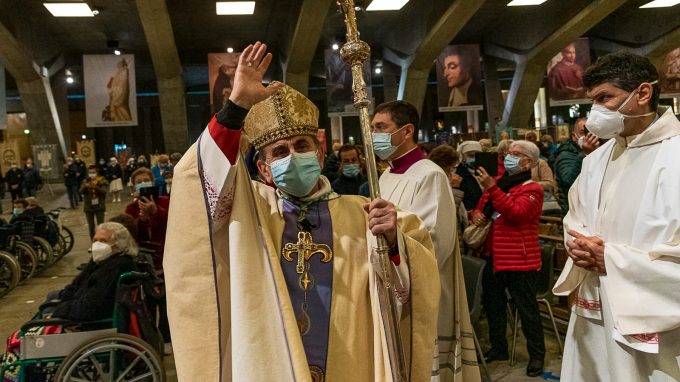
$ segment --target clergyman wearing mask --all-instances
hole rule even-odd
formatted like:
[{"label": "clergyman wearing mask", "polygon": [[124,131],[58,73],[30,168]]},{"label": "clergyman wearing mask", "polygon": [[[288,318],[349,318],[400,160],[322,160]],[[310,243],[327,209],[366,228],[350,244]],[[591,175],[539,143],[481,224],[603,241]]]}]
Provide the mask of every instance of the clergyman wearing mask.
[{"label": "clergyman wearing mask", "polygon": [[609,140],[583,160],[581,173],[569,191],[569,211],[564,219],[565,243],[569,257],[553,289],[555,295],[575,297],[565,341],[561,379],[566,380],[609,381],[680,380],[680,347],[675,345],[680,337],[680,300],[677,295],[680,273],[679,253],[680,243],[680,207],[678,190],[680,186],[680,124],[671,107],[659,105],[660,91],[657,68],[648,58],[627,52],[619,52],[602,56],[583,74],[583,82],[593,106],[586,122],[587,129],[600,138]]}]

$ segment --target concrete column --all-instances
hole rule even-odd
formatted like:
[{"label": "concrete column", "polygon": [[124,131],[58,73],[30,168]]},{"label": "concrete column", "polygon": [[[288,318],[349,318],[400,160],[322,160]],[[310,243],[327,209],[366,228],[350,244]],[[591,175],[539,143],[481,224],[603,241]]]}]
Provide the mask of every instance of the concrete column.
[{"label": "concrete column", "polygon": [[24,110],[27,116],[28,127],[35,137],[39,137],[45,143],[60,145],[62,155],[66,155],[67,151],[61,130],[57,111],[49,80],[40,76],[36,71],[37,65],[32,61],[31,56],[5,26],[0,22],[0,64],[5,66],[17,83],[18,88]]},{"label": "concrete column", "polygon": [[5,72],[4,67],[0,64],[0,130],[6,129],[6,116],[7,110],[6,97],[6,93]]},{"label": "concrete column", "polygon": [[136,0],[139,15],[145,34],[155,71],[158,87],[164,145],[167,152],[184,152],[189,146],[187,117],[185,97],[185,91],[180,60],[178,55],[169,14],[164,0]]},{"label": "concrete column", "polygon": [[484,81],[484,90],[486,102],[486,108],[487,118],[489,125],[489,138],[495,141],[495,118],[497,117],[502,119],[504,104],[501,87],[498,75],[496,58],[488,55],[483,55]]}]

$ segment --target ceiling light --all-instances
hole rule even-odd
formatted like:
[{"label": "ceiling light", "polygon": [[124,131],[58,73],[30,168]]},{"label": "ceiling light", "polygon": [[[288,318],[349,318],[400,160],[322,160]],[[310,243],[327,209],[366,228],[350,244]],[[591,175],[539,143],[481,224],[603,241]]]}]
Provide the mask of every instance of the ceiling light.
[{"label": "ceiling light", "polygon": [[373,0],[366,9],[368,11],[373,11],[394,10],[399,10],[410,0]]},{"label": "ceiling light", "polygon": [[339,49],[339,45],[336,43],[335,42],[332,46],[333,51],[334,50],[338,50]]},{"label": "ceiling light", "polygon": [[94,14],[87,3],[45,3],[43,4],[54,17],[93,17]]},{"label": "ceiling light", "polygon": [[70,77],[70,76],[66,78],[66,82],[69,84],[75,83],[74,82],[74,81],[73,77]]},{"label": "ceiling light", "polygon": [[115,55],[121,55],[121,51],[117,49],[115,49],[114,52]]},{"label": "ceiling light", "polygon": [[216,11],[217,15],[249,15],[254,13],[255,1],[230,1],[228,2],[216,2]]},{"label": "ceiling light", "polygon": [[86,140],[87,138],[87,137],[84,133],[81,137],[82,140]]},{"label": "ceiling light", "polygon": [[24,129],[24,131],[23,131],[25,135],[30,135],[30,130],[28,129]]},{"label": "ceiling light", "polygon": [[539,5],[545,2],[547,0],[512,0],[511,2],[506,5],[509,6],[524,6]]},{"label": "ceiling light", "polygon": [[228,47],[227,50],[228,53],[233,53],[234,51],[233,47]]},{"label": "ceiling light", "polygon": [[675,5],[680,4],[680,0],[655,0],[641,6],[639,7],[642,8],[653,8],[670,7]]},{"label": "ceiling light", "polygon": [[381,74],[382,70],[380,67],[377,67],[375,70],[375,74]]}]

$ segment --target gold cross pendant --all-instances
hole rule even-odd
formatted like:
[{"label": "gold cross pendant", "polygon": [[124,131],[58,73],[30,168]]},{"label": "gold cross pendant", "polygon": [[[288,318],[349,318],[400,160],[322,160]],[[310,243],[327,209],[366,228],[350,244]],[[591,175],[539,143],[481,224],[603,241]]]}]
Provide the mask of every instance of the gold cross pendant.
[{"label": "gold cross pendant", "polygon": [[297,243],[289,243],[285,244],[282,250],[282,255],[285,260],[292,262],[294,253],[297,253],[297,258],[296,273],[301,274],[305,271],[305,261],[308,261],[313,255],[318,254],[322,256],[321,262],[326,263],[330,262],[333,256],[331,248],[325,244],[318,244],[313,242],[311,233],[304,231],[298,232],[298,239]]}]

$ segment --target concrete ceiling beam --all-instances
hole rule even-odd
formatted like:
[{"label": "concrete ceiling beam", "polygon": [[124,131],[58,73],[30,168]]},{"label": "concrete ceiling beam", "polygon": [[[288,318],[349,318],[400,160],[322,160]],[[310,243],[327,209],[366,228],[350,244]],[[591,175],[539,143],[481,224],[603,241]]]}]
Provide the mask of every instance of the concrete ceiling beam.
[{"label": "concrete ceiling beam", "polygon": [[136,0],[138,12],[146,38],[152,60],[157,81],[163,134],[165,150],[170,153],[176,151],[183,152],[189,147],[188,136],[188,123],[186,109],[185,92],[182,68],[179,58],[175,41],[171,21],[165,0]]},{"label": "concrete ceiling beam", "polygon": [[569,43],[580,37],[626,2],[628,0],[595,0],[539,43],[527,53],[525,58],[518,62],[506,104],[503,120],[504,124],[515,128],[521,128],[525,127],[533,111],[533,105],[545,74],[547,63]]},{"label": "concrete ceiling beam", "polygon": [[636,53],[648,57],[657,68],[663,61],[666,55],[672,50],[680,47],[680,27],[678,27],[673,30],[636,50]]},{"label": "concrete ceiling beam", "polygon": [[433,62],[447,45],[452,41],[484,3],[484,0],[455,0],[432,27],[419,45],[410,61],[407,69],[402,71],[406,73],[406,78],[400,84],[399,94],[400,98],[413,104],[421,111],[424,101],[429,73],[432,67]]},{"label": "concrete ceiling beam", "polygon": [[335,1],[331,0],[305,0],[302,5],[287,56],[287,61],[284,66],[284,81],[290,86],[294,88],[303,94],[307,95],[309,86],[309,76],[311,64],[315,54],[327,15],[328,15],[330,6],[335,5]]},{"label": "concrete ceiling beam", "polygon": [[40,76],[36,70],[37,66],[28,52],[23,46],[1,22],[0,25],[0,64],[4,65],[17,83],[18,90],[27,119],[29,129],[37,139],[36,143],[46,143],[59,145],[63,156],[67,155],[67,150],[50,83],[49,77],[44,78]]}]

